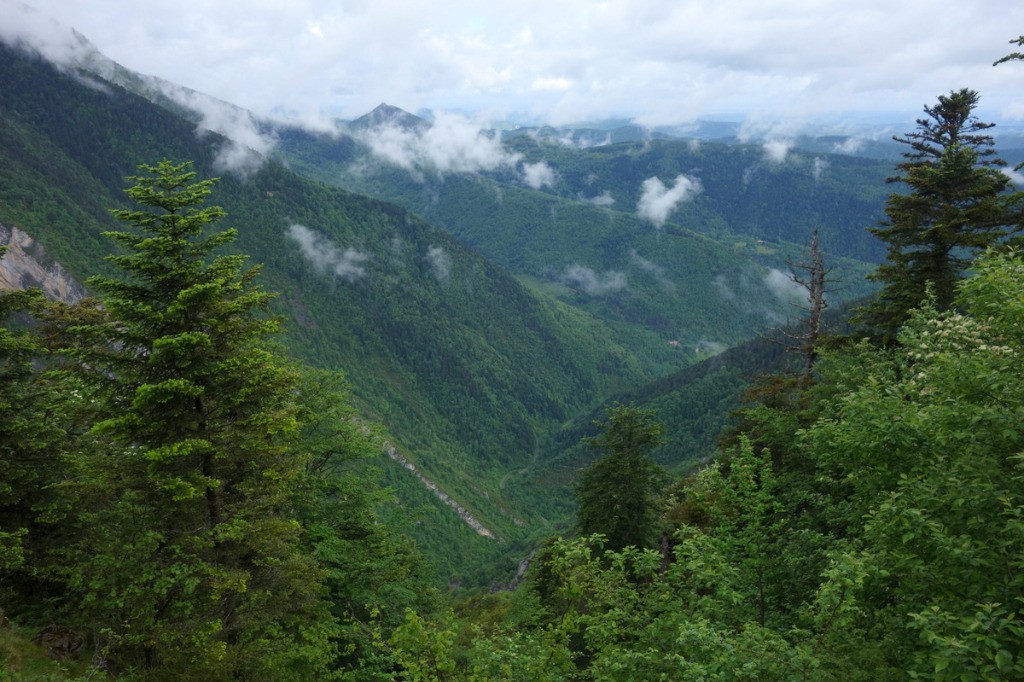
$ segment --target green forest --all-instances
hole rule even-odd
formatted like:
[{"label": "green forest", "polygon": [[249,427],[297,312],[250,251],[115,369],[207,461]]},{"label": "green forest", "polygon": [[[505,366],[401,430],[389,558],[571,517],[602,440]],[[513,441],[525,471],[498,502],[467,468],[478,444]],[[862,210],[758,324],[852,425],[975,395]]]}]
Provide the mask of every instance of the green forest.
[{"label": "green forest", "polygon": [[[111,96],[4,47],[3,91],[23,93],[0,108],[0,225],[34,230],[56,260],[82,275],[89,296],[75,302],[49,299],[38,287],[0,293],[0,680],[523,680],[1020,680],[1024,670],[1024,192],[1014,190],[970,88],[940,94],[899,142],[906,153],[875,192],[884,196],[884,218],[844,244],[885,258],[867,274],[876,292],[839,311],[830,333],[823,321],[832,270],[813,237],[792,276],[806,291],[808,315],[776,334],[673,369],[628,322],[638,313],[613,304],[575,305],[511,274],[402,208],[311,180],[274,161],[248,179],[213,176],[210,144],[196,139],[187,122],[123,90]],[[407,456],[501,535],[494,540],[414,500],[431,495],[381,451]],[[748,207],[727,218],[715,239],[680,229],[677,236],[707,259],[748,266],[716,240],[734,241]],[[451,197],[491,179],[454,182]],[[319,271],[300,247],[317,246]],[[443,273],[468,272],[459,289]],[[1016,52],[997,62],[1020,68]]]}]

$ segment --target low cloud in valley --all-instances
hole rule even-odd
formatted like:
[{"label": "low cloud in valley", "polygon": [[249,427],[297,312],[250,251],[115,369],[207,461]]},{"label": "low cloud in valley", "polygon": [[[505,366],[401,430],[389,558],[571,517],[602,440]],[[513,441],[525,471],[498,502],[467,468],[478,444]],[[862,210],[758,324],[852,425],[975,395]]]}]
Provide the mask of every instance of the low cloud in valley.
[{"label": "low cloud in valley", "polygon": [[771,293],[782,302],[796,303],[806,301],[808,296],[806,288],[796,282],[793,278],[791,274],[781,270],[772,268],[764,277],[764,283]]},{"label": "low cloud in valley", "polygon": [[823,159],[819,157],[815,157],[812,164],[812,172],[815,182],[819,182],[824,172],[829,167],[829,163],[827,159]]},{"label": "low cloud in valley", "polygon": [[523,163],[523,170],[524,180],[529,187],[539,190],[545,187],[550,187],[554,186],[556,178],[554,170],[544,161],[536,163]]},{"label": "low cloud in valley", "polygon": [[663,226],[669,216],[677,207],[680,203],[691,200],[702,190],[699,179],[680,174],[674,181],[672,186],[668,187],[657,177],[651,177],[644,181],[641,187],[641,196],[637,205],[637,214],[641,217],[650,221],[657,227]]},{"label": "low cloud in valley", "polygon": [[452,114],[439,114],[429,127],[416,128],[397,126],[376,127],[358,134],[375,156],[384,161],[410,171],[431,171],[439,174],[493,171],[503,167],[515,167],[520,160],[521,155],[508,152],[504,149],[498,136],[485,133],[481,124],[463,116]]},{"label": "low cloud in valley", "polygon": [[668,277],[664,267],[645,258],[639,254],[635,249],[630,252],[630,258],[631,262],[644,271],[653,276],[664,290],[670,292],[675,290],[675,285]]},{"label": "low cloud in valley", "polygon": [[605,190],[602,194],[591,197],[586,197],[580,196],[581,201],[600,207],[609,207],[614,205],[615,201],[609,190]]},{"label": "low cloud in valley", "polygon": [[437,246],[430,246],[427,251],[425,258],[432,270],[437,280],[442,283],[448,280],[451,270],[451,257],[443,247]]},{"label": "low cloud in valley", "polygon": [[793,144],[792,140],[780,139],[771,139],[764,142],[762,147],[766,161],[776,164],[781,164],[785,162]]},{"label": "low cloud in valley", "polygon": [[620,291],[629,287],[625,274],[619,271],[609,271],[601,273],[577,263],[570,266],[564,271],[560,279],[565,285],[581,290],[590,296],[601,296]]},{"label": "low cloud in valley", "polygon": [[300,224],[291,224],[285,234],[298,245],[303,255],[318,271],[331,273],[350,282],[354,282],[366,274],[363,264],[370,259],[370,255],[350,247],[342,250],[323,235]]}]

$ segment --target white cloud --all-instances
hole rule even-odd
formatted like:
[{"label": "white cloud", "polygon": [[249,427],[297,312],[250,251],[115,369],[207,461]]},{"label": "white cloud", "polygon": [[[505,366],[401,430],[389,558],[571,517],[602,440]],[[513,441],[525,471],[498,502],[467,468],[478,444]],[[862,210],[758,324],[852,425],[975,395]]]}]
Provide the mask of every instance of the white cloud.
[{"label": "white cloud", "polygon": [[166,96],[194,112],[200,119],[197,125],[197,132],[211,131],[224,136],[227,140],[218,151],[214,162],[218,171],[235,172],[245,176],[259,169],[277,142],[272,135],[261,132],[258,123],[250,112],[204,94],[177,87],[171,84],[154,82]]},{"label": "white cloud", "polygon": [[554,171],[544,160],[534,164],[528,163],[523,163],[523,171],[524,179],[528,186],[538,190],[544,187],[550,187],[554,186],[556,178]]},{"label": "white cloud", "polygon": [[695,348],[698,352],[707,353],[712,355],[716,355],[723,352],[729,348],[726,344],[717,341],[702,339],[695,344]]},{"label": "white cloud", "polygon": [[569,90],[572,85],[570,80],[564,77],[542,76],[535,79],[532,84],[532,90],[540,92],[563,92]]},{"label": "white cloud", "polygon": [[854,155],[861,151],[864,147],[866,141],[862,138],[856,137],[849,137],[840,142],[836,143],[833,147],[833,152],[841,154]]},{"label": "white cloud", "polygon": [[663,289],[670,292],[675,290],[675,284],[667,277],[665,268],[643,257],[635,250],[631,250],[630,255],[631,262],[638,266],[642,270],[650,274],[656,279]]},{"label": "white cloud", "polygon": [[1009,120],[1016,121],[1024,120],[1024,100],[1020,101],[1007,104],[1001,113],[1002,117]]},{"label": "white cloud", "polygon": [[611,195],[610,190],[605,190],[602,194],[591,197],[586,197],[580,196],[581,200],[599,207],[607,207],[611,206],[615,203],[615,199]]},{"label": "white cloud", "polygon": [[438,114],[430,127],[418,129],[395,126],[378,127],[360,134],[375,155],[382,160],[410,171],[415,170],[432,171],[440,174],[451,173],[469,173],[495,170],[501,167],[516,166],[521,156],[504,150],[499,137],[485,133],[481,124],[458,114]]},{"label": "white cloud", "polygon": [[681,202],[688,201],[701,192],[700,180],[683,175],[678,175],[673,183],[673,187],[669,188],[657,177],[650,177],[642,183],[641,189],[642,193],[637,205],[637,212],[641,217],[651,221],[657,228],[663,226],[669,216]]},{"label": "white cloud", "polygon": [[[850,111],[873,111],[881,121],[909,121],[939,94],[967,84],[983,93],[982,107],[991,112],[1023,111],[1017,64],[990,67],[993,60],[1013,49],[1008,43],[1024,24],[1024,3],[1001,0],[920,0],[831,3],[812,0],[766,3],[757,0],[666,2],[662,0],[563,0],[409,2],[402,0],[295,0],[286,3],[267,0],[178,0],[172,4],[132,0],[31,0],[34,6],[79,29],[108,55],[138,72],[151,73],[266,114],[282,111],[305,120],[358,117],[381,101],[401,102],[409,110],[486,111],[503,118],[514,113],[559,124],[620,115],[651,124],[686,123],[701,115],[736,121],[753,110],[770,120],[837,116]],[[0,0],[0,31],[9,32],[16,2]]]},{"label": "white cloud", "polygon": [[363,264],[370,259],[370,255],[350,247],[342,251],[332,242],[324,236],[300,224],[291,224],[286,232],[287,236],[298,244],[303,255],[317,270],[324,272],[331,272],[335,275],[350,282],[354,282],[366,274]]},{"label": "white cloud", "polygon": [[569,286],[579,289],[592,296],[600,296],[626,289],[628,285],[625,273],[617,271],[611,271],[600,273],[579,264],[573,264],[567,268],[561,277],[561,281]]},{"label": "white cloud", "polygon": [[734,303],[738,300],[737,296],[730,286],[725,275],[719,274],[714,277],[712,284],[723,299],[729,302]]},{"label": "white cloud", "polygon": [[791,140],[771,139],[764,142],[762,146],[765,155],[765,159],[774,164],[780,164],[784,163],[793,144]]},{"label": "white cloud", "polygon": [[999,169],[1001,172],[1009,178],[1012,184],[1018,187],[1024,187],[1024,173],[1021,172],[1009,167],[1004,167]]},{"label": "white cloud", "polygon": [[599,133],[593,130],[568,130],[564,131],[541,127],[527,131],[527,135],[538,142],[544,144],[555,144],[571,148],[584,149],[611,144],[613,139],[610,133]]},{"label": "white cloud", "polygon": [[815,157],[812,164],[812,174],[815,182],[819,182],[824,171],[828,169],[829,163],[827,159],[823,159],[819,157]]},{"label": "white cloud", "polygon": [[775,269],[771,269],[765,276],[763,281],[771,293],[782,302],[793,302],[806,301],[808,294],[807,290],[793,279],[792,275],[781,270]]},{"label": "white cloud", "polygon": [[451,269],[451,258],[444,248],[439,246],[430,246],[426,252],[425,259],[431,267],[437,280],[443,283],[449,278]]},{"label": "white cloud", "polygon": [[72,27],[17,0],[3,0],[0,5],[0,41],[10,45],[25,47],[33,50],[48,60],[62,66],[73,64],[87,57],[91,51],[88,43],[79,36],[75,35]]},{"label": "white cloud", "polygon": [[[147,78],[149,85],[179,104],[195,112],[200,119],[199,131],[213,131],[226,137],[229,141],[222,146],[215,159],[216,170],[238,172],[244,175],[256,170],[264,161],[263,156],[272,149],[274,142],[272,138],[259,132],[255,121],[249,112],[212,97],[152,78]],[[9,44],[29,46],[51,62],[64,67],[86,64],[106,78],[115,77],[114,64],[98,53],[85,37],[75,33],[72,28],[15,0],[0,0],[0,9],[4,14],[0,24],[0,40]],[[89,85],[105,90],[100,83],[85,81]]]}]

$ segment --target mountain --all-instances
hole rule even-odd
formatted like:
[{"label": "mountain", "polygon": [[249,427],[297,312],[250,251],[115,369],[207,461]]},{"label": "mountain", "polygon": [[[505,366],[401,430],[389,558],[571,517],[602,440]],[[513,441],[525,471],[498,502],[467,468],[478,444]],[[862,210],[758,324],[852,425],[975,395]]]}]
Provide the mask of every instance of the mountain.
[{"label": "mountain", "polygon": [[[843,138],[808,140],[813,149],[765,144],[730,144],[652,136],[613,138],[623,128],[571,130],[547,128],[506,131],[395,130],[384,123],[352,133],[319,134],[280,128],[276,153],[294,169],[328,183],[392,200],[446,228],[469,245],[496,260],[533,288],[606,322],[623,346],[632,349],[660,379],[612,397],[652,408],[666,424],[667,442],[654,453],[660,463],[676,473],[709,455],[742,390],[758,374],[780,370],[789,360],[777,345],[750,336],[798,317],[799,296],[786,274],[816,228],[822,236],[837,286],[831,300],[835,306],[871,291],[863,278],[884,255],[880,244],[863,228],[879,223],[890,188],[884,181],[893,171],[893,161],[833,153]],[[602,405],[571,419],[539,441],[537,462],[503,482],[505,490],[534,496],[534,506],[548,518],[565,519],[572,511],[571,483],[593,456],[581,443],[604,413]],[[488,153],[471,173],[454,170],[443,155],[430,153],[432,145],[444,140],[457,149],[459,137],[471,134]],[[665,194],[690,183],[690,196],[665,210],[658,225],[639,214],[638,207],[660,187]],[[396,144],[405,154],[379,151],[380,139]]]},{"label": "mountain", "polygon": [[[127,206],[122,190],[139,164],[162,160],[193,160],[200,177],[220,175],[213,199],[228,211],[227,225],[239,227],[238,248],[263,265],[262,280],[268,289],[279,292],[276,310],[287,319],[288,334],[283,340],[293,354],[321,367],[344,370],[363,414],[386,425],[402,461],[414,465],[423,478],[412,475],[402,463],[383,460],[409,522],[443,577],[482,580],[480,566],[504,554],[513,567],[528,535],[544,531],[547,521],[532,510],[530,496],[505,496],[502,483],[533,461],[541,435],[616,392],[642,383],[654,375],[598,319],[537,293],[448,234],[397,206],[311,181],[272,161],[244,167],[245,172],[225,172],[225,152],[233,143],[214,133],[198,131],[194,122],[91,74],[62,69],[16,49],[0,46],[0,224],[20,230],[36,241],[39,258],[60,264],[79,280],[103,270],[111,245],[99,233],[115,225],[107,208]],[[442,493],[502,541],[485,537],[466,524],[440,497]]]},{"label": "mountain", "polygon": [[409,113],[397,107],[382,103],[370,112],[348,124],[348,128],[353,131],[358,131],[374,129],[382,127],[395,128],[410,131],[420,131],[429,128],[430,124],[427,120]]},{"label": "mountain", "polygon": [[[845,282],[839,300],[860,296],[869,290],[862,278],[882,256],[881,247],[863,228],[880,220],[893,163],[834,153],[847,138],[806,138],[810,150],[767,144],[729,144],[677,139],[631,126],[587,129],[521,129],[501,132],[470,129],[456,121],[429,121],[384,103],[379,108],[329,134],[273,125],[277,156],[296,171],[331,184],[394,201],[444,227],[471,246],[502,264],[534,289],[603,321],[615,333],[614,340],[636,355],[652,375],[670,373],[750,337],[755,332],[787,321],[794,313],[794,290],[786,276],[787,260],[797,258],[812,230],[820,229],[833,266]],[[659,226],[636,212],[653,178],[669,186],[681,177],[694,181],[693,197],[665,211]],[[554,438],[541,448],[541,463],[558,456],[565,439]],[[677,440],[676,460],[685,460],[692,451]]]}]

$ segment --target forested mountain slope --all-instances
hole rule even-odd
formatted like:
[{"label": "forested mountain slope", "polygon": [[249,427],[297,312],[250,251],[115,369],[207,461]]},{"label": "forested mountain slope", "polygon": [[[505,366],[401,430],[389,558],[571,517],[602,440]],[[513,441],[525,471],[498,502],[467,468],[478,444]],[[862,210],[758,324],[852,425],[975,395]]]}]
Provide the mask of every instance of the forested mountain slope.
[{"label": "forested mountain slope", "polygon": [[487,150],[476,157],[459,155],[466,131],[447,121],[410,125],[411,115],[385,105],[333,135],[279,129],[277,153],[294,168],[330,183],[392,200],[438,224],[540,289],[615,325],[624,343],[638,347],[661,372],[678,369],[664,342],[678,340],[680,350],[716,351],[750,337],[753,332],[784,322],[791,312],[785,262],[797,255],[816,227],[837,275],[847,283],[839,299],[866,294],[863,276],[881,256],[881,250],[864,228],[878,223],[888,190],[883,179],[893,171],[891,162],[749,144],[741,145],[662,139],[595,146],[540,134],[476,132],[476,144]]},{"label": "forested mountain slope", "polygon": [[[280,292],[275,308],[286,317],[288,332],[284,340],[293,353],[317,365],[345,370],[362,412],[388,426],[401,453],[503,539],[510,542],[540,522],[522,501],[503,500],[497,483],[508,473],[534,458],[536,436],[615,391],[638,384],[651,376],[629,351],[614,342],[605,326],[584,314],[533,293],[499,267],[461,246],[455,239],[400,208],[306,180],[276,163],[261,164],[246,174],[226,173],[215,162],[227,141],[213,134],[197,134],[194,124],[116,86],[60,71],[45,62],[4,46],[0,71],[0,224],[20,228],[35,238],[43,251],[80,278],[104,270],[107,245],[99,233],[113,224],[107,208],[127,205],[122,190],[138,164],[164,159],[193,160],[200,176],[222,175],[213,198],[229,212],[227,223],[239,228],[237,247],[265,266],[262,277],[268,289]],[[401,469],[389,476],[400,487],[422,537],[430,538],[452,565],[509,549],[476,534]]]}]

